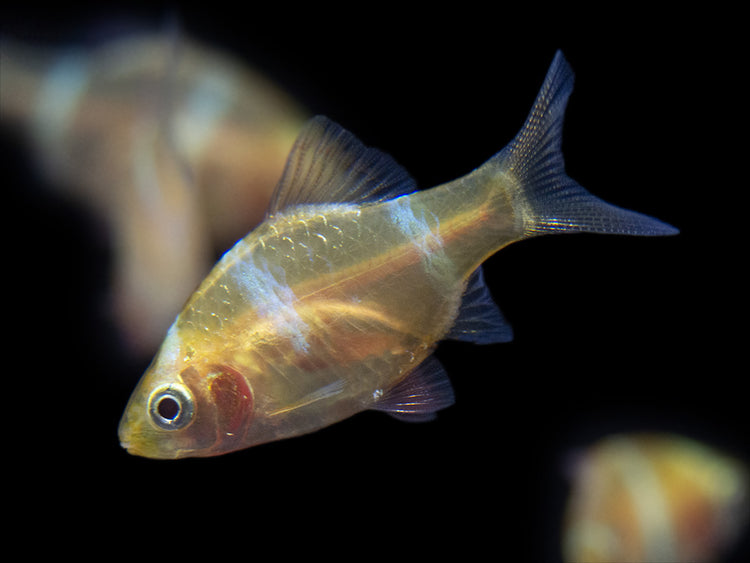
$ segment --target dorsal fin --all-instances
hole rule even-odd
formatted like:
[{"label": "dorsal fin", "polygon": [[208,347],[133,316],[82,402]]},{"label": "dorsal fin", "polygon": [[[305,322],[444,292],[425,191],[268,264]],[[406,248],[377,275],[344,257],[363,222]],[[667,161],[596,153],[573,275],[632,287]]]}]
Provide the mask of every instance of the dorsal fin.
[{"label": "dorsal fin", "polygon": [[463,341],[469,341],[478,344],[486,344],[512,341],[513,337],[512,329],[493,300],[483,278],[482,268],[480,266],[470,277],[463,295],[461,305],[458,316],[447,338]]},{"label": "dorsal fin", "polygon": [[374,203],[416,191],[416,185],[407,172],[388,155],[376,149],[365,147],[354,135],[323,116],[316,116],[307,122],[301,131],[290,153],[282,176],[271,199],[268,212],[270,216],[292,205],[324,203]]}]

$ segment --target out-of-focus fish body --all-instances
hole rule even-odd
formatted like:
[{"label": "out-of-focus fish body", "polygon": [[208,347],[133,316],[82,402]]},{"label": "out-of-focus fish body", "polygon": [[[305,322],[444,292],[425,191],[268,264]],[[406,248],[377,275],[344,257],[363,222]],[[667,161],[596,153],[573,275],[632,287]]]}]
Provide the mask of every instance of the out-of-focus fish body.
[{"label": "out-of-focus fish body", "polygon": [[0,93],[3,120],[25,132],[49,182],[86,204],[111,232],[114,255],[113,289],[115,312],[127,340],[135,352],[152,354],[182,305],[208,271],[216,248],[222,251],[262,220],[292,143],[304,120],[304,111],[275,85],[225,54],[207,48],[174,33],[127,37],[90,49],[41,48],[4,39],[0,49],[2,59]]},{"label": "out-of-focus fish body", "polygon": [[160,352],[131,397],[120,426],[121,442],[133,453],[156,458],[213,455],[316,430],[367,409],[384,410],[400,418],[422,420],[454,402],[450,382],[431,353],[439,340],[448,337],[482,343],[509,341],[512,332],[489,296],[478,267],[487,257],[513,241],[548,232],[586,231],[657,235],[673,234],[676,230],[656,220],[608,205],[590,195],[563,174],[559,143],[565,104],[572,88],[572,71],[558,52],[524,128],[509,146],[469,175],[427,191],[415,191],[413,181],[389,156],[365,147],[350,134],[324,118],[313,119],[297,139],[269,210],[268,218],[224,256],[190,300],[170,330]]},{"label": "out-of-focus fish body", "polygon": [[563,545],[564,560],[572,562],[647,561],[702,562],[720,560],[747,523],[749,498],[747,470],[740,462],[706,445],[681,436],[655,433],[609,436],[585,451],[572,465],[572,488],[566,512]]}]

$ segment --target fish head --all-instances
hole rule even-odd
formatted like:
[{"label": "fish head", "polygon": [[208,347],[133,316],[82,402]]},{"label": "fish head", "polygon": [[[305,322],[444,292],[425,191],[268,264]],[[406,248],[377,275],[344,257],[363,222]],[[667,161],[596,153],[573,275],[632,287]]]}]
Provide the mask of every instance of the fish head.
[{"label": "fish head", "polygon": [[253,393],[246,379],[239,370],[220,361],[212,361],[207,357],[200,357],[196,362],[185,356],[174,329],[170,330],[158,354],[143,376],[133,392],[123,414],[118,431],[121,444],[129,453],[149,458],[172,459],[187,457],[203,457],[217,455],[243,447],[240,442],[244,437],[244,430],[251,425],[254,408]]}]

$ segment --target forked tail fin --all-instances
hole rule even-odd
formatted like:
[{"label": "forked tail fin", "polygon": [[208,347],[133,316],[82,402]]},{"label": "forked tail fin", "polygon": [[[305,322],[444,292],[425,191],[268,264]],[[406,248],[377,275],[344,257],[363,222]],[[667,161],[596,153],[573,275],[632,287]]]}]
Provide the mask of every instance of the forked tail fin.
[{"label": "forked tail fin", "polygon": [[521,188],[515,195],[514,208],[523,212],[525,236],[550,233],[580,232],[611,233],[648,236],[671,235],[678,233],[677,229],[656,219],[611,205],[592,195],[566,175],[561,147],[563,121],[566,104],[573,87],[574,75],[562,53],[558,50],[524,125],[513,141],[492,159],[498,167],[513,176]]}]

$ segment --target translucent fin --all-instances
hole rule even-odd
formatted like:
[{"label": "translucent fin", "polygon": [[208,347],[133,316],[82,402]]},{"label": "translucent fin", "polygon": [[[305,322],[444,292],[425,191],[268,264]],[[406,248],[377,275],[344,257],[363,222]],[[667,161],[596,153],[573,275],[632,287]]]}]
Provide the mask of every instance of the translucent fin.
[{"label": "translucent fin", "polygon": [[514,338],[512,329],[493,300],[483,278],[482,268],[480,266],[469,278],[458,316],[447,338],[463,341],[469,341],[478,344],[484,344],[508,342]]},{"label": "translucent fin", "polygon": [[303,204],[348,202],[353,203],[372,203],[386,200],[415,191],[416,184],[406,171],[396,163],[393,158],[376,149],[366,147],[353,135],[335,123],[322,116],[315,116],[303,127],[291,151],[281,179],[271,199],[269,214],[280,211],[289,206]]},{"label": "translucent fin", "polygon": [[573,231],[655,236],[676,234],[679,230],[656,219],[611,205],[592,195],[565,174],[561,145],[564,114],[568,98],[572,92],[574,77],[572,70],[560,51],[558,50],[525,124],[512,142],[492,159],[504,169],[511,171],[521,184],[530,216],[526,227],[527,235]]},{"label": "translucent fin", "polygon": [[434,357],[430,356],[402,381],[386,392],[371,409],[385,412],[398,419],[411,422],[420,422],[432,420],[436,417],[435,413],[439,410],[446,408],[454,403],[454,395],[452,387],[444,368]]}]

